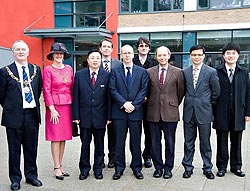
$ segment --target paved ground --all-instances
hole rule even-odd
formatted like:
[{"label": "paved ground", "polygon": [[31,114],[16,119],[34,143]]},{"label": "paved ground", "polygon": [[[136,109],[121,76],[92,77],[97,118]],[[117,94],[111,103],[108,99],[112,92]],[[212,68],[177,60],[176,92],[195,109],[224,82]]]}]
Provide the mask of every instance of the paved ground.
[{"label": "paved ground", "polygon": [[[198,139],[196,142],[196,151],[194,161],[194,165],[195,167],[193,176],[189,179],[182,179],[183,168],[181,162],[183,155],[183,139],[182,122],[179,122],[176,137],[176,149],[175,166],[173,170],[173,178],[169,180],[166,180],[162,178],[158,179],[152,177],[154,169],[153,168],[147,169],[143,168],[144,180],[139,180],[135,179],[129,167],[131,156],[127,145],[127,167],[121,179],[116,181],[112,180],[112,176],[115,170],[111,169],[105,168],[103,173],[104,175],[104,180],[95,180],[92,170],[88,179],[80,181],[78,178],[79,174],[78,164],[80,147],[80,143],[79,138],[73,138],[73,140],[67,142],[66,147],[64,161],[64,169],[72,175],[62,181],[56,180],[53,174],[53,164],[50,149],[50,142],[46,142],[44,138],[44,123],[42,123],[40,130],[38,161],[39,173],[39,179],[44,183],[43,187],[35,188],[25,183],[24,178],[21,182],[21,190],[30,191],[40,191],[44,190],[49,191],[73,191],[77,190],[92,191],[92,190],[99,191],[105,190],[106,191],[152,191],[159,190],[180,191],[184,190],[189,191],[250,191],[250,127],[247,123],[247,130],[244,132],[242,153],[243,155],[243,166],[242,170],[246,173],[246,177],[240,178],[229,172],[222,178],[217,177],[213,180],[207,180],[202,173],[202,164],[198,147]],[[8,177],[8,166],[6,136],[4,127],[0,127],[0,167],[1,171],[0,176],[0,191],[5,191],[9,190],[10,183]],[[212,135],[211,139],[213,151],[213,162],[215,165],[215,158],[216,142],[214,129],[212,131]],[[214,168],[213,172],[216,173],[217,169]],[[93,161],[93,157],[91,157],[91,161]],[[44,116],[43,111],[41,116]],[[92,153],[93,151],[93,144],[92,146]]]}]

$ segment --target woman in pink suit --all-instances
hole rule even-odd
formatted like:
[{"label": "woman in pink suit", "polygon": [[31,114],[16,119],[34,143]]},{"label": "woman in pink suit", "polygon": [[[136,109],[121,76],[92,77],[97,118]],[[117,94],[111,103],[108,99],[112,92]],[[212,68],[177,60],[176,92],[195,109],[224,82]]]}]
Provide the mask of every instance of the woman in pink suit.
[{"label": "woman in pink suit", "polygon": [[71,56],[68,52],[64,44],[60,43],[54,43],[51,48],[51,52],[47,55],[47,59],[51,60],[53,61],[51,65],[45,67],[43,73],[43,90],[45,105],[46,106],[45,123],[46,140],[51,142],[51,150],[52,156],[54,163],[54,172],[56,179],[63,180],[65,176],[70,176],[62,168],[62,161],[64,152],[65,144],[65,140],[72,140],[72,117],[71,115],[72,111],[71,107],[72,101],[73,75],[73,71],[71,67],[63,64],[63,60],[67,59]]}]

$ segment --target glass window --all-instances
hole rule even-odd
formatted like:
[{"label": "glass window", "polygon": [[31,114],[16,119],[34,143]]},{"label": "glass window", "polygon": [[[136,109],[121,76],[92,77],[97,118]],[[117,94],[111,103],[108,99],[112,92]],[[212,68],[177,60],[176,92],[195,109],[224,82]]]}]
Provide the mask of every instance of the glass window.
[{"label": "glass window", "polygon": [[71,14],[72,12],[72,3],[68,2],[69,3],[55,3],[55,8],[54,6],[55,14]]},{"label": "glass window", "polygon": [[173,32],[169,33],[151,33],[150,39],[151,41],[151,52],[155,52],[157,47],[162,46],[167,46],[170,50],[172,52],[182,52],[182,33],[180,32]]},{"label": "glass window", "polygon": [[210,0],[210,8],[215,9],[223,9],[234,8],[241,7],[241,0]]},{"label": "glass window", "polygon": [[231,42],[231,31],[207,31],[203,32],[197,32],[197,44],[205,46],[206,52],[210,51],[211,52],[221,52],[222,48],[226,43]]},{"label": "glass window", "polygon": [[124,45],[128,44],[132,46],[136,54],[137,51],[136,44],[136,43],[139,37],[145,37],[149,39],[149,34],[147,33],[135,33],[131,34],[120,34],[120,47],[124,46]]},{"label": "glass window", "polygon": [[129,0],[120,0],[120,12],[129,12]]},{"label": "glass window", "polygon": [[199,0],[198,3],[198,7],[199,9],[208,8],[208,6],[209,0]]},{"label": "glass window", "polygon": [[148,10],[148,0],[131,0],[131,11],[134,12],[147,12]]},{"label": "glass window", "polygon": [[165,11],[178,10],[182,10],[183,6],[183,0],[154,0],[154,11]]},{"label": "glass window", "polygon": [[72,16],[55,16],[55,28],[65,28],[72,27]]},{"label": "glass window", "polygon": [[250,0],[243,0],[242,4],[244,5],[242,6],[250,6]]}]

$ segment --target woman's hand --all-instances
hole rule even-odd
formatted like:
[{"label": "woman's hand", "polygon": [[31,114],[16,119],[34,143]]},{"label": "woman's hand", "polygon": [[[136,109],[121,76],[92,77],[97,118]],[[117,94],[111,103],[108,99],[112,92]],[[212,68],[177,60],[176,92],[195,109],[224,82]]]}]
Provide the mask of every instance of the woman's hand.
[{"label": "woman's hand", "polygon": [[51,116],[50,121],[54,124],[58,124],[59,122],[59,117],[60,117],[59,113],[55,110],[51,110]]}]

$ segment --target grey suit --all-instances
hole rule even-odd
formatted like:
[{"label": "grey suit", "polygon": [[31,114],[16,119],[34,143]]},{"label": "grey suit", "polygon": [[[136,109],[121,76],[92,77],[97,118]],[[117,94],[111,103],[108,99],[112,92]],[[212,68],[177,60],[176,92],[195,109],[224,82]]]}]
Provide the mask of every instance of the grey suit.
[{"label": "grey suit", "polygon": [[184,155],[182,163],[186,171],[192,171],[194,167],[192,165],[195,148],[195,142],[197,135],[197,127],[198,127],[200,143],[200,150],[201,156],[203,160],[203,172],[209,172],[212,168],[212,164],[211,160],[212,152],[210,142],[211,127],[211,123],[213,119],[213,112],[212,107],[215,103],[220,94],[220,87],[218,77],[216,70],[204,64],[203,64],[200,71],[199,77],[197,83],[196,88],[194,89],[192,73],[193,69],[192,65],[183,70],[185,82],[185,96],[183,113],[184,127]]}]

